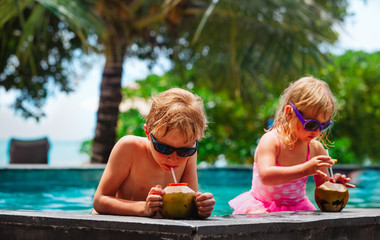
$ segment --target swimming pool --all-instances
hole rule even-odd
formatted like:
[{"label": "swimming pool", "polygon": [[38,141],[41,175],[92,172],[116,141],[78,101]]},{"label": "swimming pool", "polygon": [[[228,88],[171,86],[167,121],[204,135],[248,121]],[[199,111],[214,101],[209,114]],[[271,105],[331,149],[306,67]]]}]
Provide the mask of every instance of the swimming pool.
[{"label": "swimming pool", "polygon": [[[51,168],[47,167],[37,168],[31,168],[12,167],[0,169],[0,209],[17,210],[65,211],[88,212],[92,209],[92,199],[100,178],[103,171],[103,167],[79,168]],[[243,192],[249,190],[251,183],[251,169],[247,168],[208,168],[198,170],[199,178],[200,192],[213,192],[216,202],[215,209],[212,215],[223,215],[232,214],[232,209],[228,206],[228,201]],[[380,208],[380,169],[367,169],[356,173],[355,180],[358,188],[349,190],[350,196],[349,201],[346,208]],[[314,204],[314,184],[311,177],[307,185],[308,196]]]}]

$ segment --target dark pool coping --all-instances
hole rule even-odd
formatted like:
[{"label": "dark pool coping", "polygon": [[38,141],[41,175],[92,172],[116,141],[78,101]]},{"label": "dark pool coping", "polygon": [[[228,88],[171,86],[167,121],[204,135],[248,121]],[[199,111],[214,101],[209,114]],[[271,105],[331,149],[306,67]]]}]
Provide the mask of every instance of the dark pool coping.
[{"label": "dark pool coping", "polygon": [[[89,164],[85,164],[76,166],[54,166],[47,164],[16,164],[0,165],[0,170],[3,169],[104,169],[107,164],[93,164],[87,163]],[[334,170],[348,170],[352,171],[354,170],[375,169],[380,169],[380,164],[367,165],[355,164],[334,164]],[[208,166],[198,166],[198,170],[209,169],[223,169],[246,170],[252,170],[252,165],[229,165],[224,167]]]},{"label": "dark pool coping", "polygon": [[85,213],[65,212],[19,211],[0,210],[0,236],[4,239],[90,239],[137,239],[141,240],[148,239],[268,239],[358,239],[372,240],[379,239],[380,233],[380,208],[378,209],[345,209],[341,212],[331,213],[316,211],[271,213],[251,215],[225,216],[213,216],[204,220],[180,220],[158,219],[143,217],[100,215],[93,215]]}]

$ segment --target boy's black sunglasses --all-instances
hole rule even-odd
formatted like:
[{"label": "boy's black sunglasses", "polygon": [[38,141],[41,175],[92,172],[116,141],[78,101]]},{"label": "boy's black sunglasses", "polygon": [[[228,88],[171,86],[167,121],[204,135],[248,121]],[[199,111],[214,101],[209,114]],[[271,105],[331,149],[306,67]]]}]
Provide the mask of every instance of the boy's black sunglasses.
[{"label": "boy's black sunglasses", "polygon": [[175,148],[165,144],[156,141],[152,134],[150,132],[150,137],[151,137],[154,148],[156,151],[162,154],[169,155],[176,151],[178,156],[181,157],[188,157],[193,155],[196,153],[198,145],[198,140],[196,140],[196,146],[193,148]]}]

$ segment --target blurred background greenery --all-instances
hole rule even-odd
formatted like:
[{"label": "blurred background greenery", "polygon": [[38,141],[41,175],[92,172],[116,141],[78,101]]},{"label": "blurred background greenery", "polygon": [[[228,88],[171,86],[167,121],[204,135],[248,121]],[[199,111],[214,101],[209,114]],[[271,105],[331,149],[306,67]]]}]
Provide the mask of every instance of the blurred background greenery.
[{"label": "blurred background greenery", "polygon": [[[271,85],[272,81],[267,79],[263,82],[268,86],[268,91],[255,95],[257,104],[246,102],[240,98],[231,99],[227,91],[213,91],[200,81],[194,85],[196,75],[193,70],[186,70],[180,76],[173,71],[169,72],[162,76],[150,75],[145,79],[137,81],[134,87],[123,88],[124,99],[145,99],[147,106],[150,97],[171,87],[181,87],[196,93],[203,98],[210,123],[200,147],[198,161],[205,161],[212,164],[222,156],[226,159],[229,164],[251,164],[253,160],[253,154],[259,138],[264,133],[265,123],[268,117],[274,116],[281,89],[276,89]],[[339,159],[339,163],[357,164],[369,159],[379,163],[379,152],[377,148],[378,144],[376,136],[380,133],[380,127],[378,121],[380,117],[380,70],[380,53],[371,53],[348,51],[341,55],[326,54],[331,59],[318,69],[309,73],[328,82],[338,102],[339,111],[330,134],[334,147],[329,150],[330,154]],[[144,136],[143,126],[144,122],[144,116],[136,107],[120,113],[117,128],[117,134],[118,138],[128,134]],[[83,143],[82,150],[90,154],[91,139]]]},{"label": "blurred background greenery", "polygon": [[[348,0],[328,1],[260,0],[256,1],[238,0],[118,1],[114,0],[78,1],[62,1],[2,0],[0,10],[0,85],[7,90],[17,89],[20,93],[13,106],[25,117],[39,119],[45,116],[41,109],[49,95],[49,85],[59,86],[61,91],[70,92],[75,90],[72,86],[72,75],[79,71],[69,66],[74,61],[81,61],[82,71],[92,64],[87,57],[93,54],[104,55],[106,60],[103,72],[95,138],[82,143],[82,151],[90,154],[93,163],[105,163],[116,140],[127,134],[143,135],[144,112],[130,107],[120,112],[119,105],[129,101],[149,99],[153,95],[172,87],[189,89],[203,98],[209,121],[209,127],[199,149],[198,160],[212,164],[219,159],[225,159],[230,164],[250,164],[259,138],[263,134],[266,120],[274,115],[280,94],[289,83],[305,75],[311,75],[327,81],[338,101],[340,109],[330,136],[335,145],[329,152],[342,163],[363,163],[369,159],[373,162],[380,162],[377,136],[380,130],[378,120],[380,116],[379,84],[380,52],[372,53],[349,51],[337,54],[329,50],[338,37],[334,26],[342,24],[349,15],[347,10]],[[159,56],[166,56],[172,63],[172,69],[162,76],[153,75],[136,82],[133,86],[121,87],[122,63],[131,56],[150,61],[152,67]]]}]

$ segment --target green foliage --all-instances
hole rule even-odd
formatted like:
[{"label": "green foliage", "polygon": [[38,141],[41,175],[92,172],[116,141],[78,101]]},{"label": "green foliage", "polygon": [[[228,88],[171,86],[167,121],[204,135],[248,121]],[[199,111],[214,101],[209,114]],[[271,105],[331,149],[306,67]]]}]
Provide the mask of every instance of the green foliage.
[{"label": "green foliage", "polygon": [[380,52],[370,53],[359,51],[348,51],[343,54],[338,56],[331,56],[332,60],[326,67],[322,69],[314,75],[328,82],[338,102],[338,115],[333,130],[333,137],[336,143],[333,153],[337,149],[339,156],[332,156],[339,158],[341,163],[362,162],[368,157],[372,162],[380,162],[380,152],[377,150],[380,145],[380,139],[376,136],[380,136],[380,126],[379,122],[380,116]]},{"label": "green foliage", "polygon": [[249,111],[254,111],[257,104],[262,104],[262,99],[266,100],[266,94],[271,93],[278,96],[288,83],[311,69],[317,69],[325,63],[327,56],[320,49],[321,44],[332,43],[339,37],[332,26],[343,21],[347,13],[346,8],[348,4],[346,0],[330,1],[303,1],[285,0],[281,1],[271,0],[258,0],[254,1],[246,0],[221,0],[216,2],[213,10],[209,15],[201,33],[196,35],[198,40],[188,47],[190,52],[181,52],[176,61],[177,70],[181,72],[185,69],[194,69],[196,76],[194,82],[199,85],[203,85],[216,91],[226,91],[232,96],[251,103],[252,107]]},{"label": "green foliage", "polygon": [[144,124],[143,117],[139,112],[137,109],[129,109],[129,110],[125,112],[121,112],[119,115],[119,121],[118,119],[116,134],[117,132],[117,139],[120,139],[122,136],[129,135],[144,136],[145,134],[143,126]]},{"label": "green foliage", "polygon": [[[17,1],[6,0],[1,3],[0,18],[0,86],[7,91],[12,90],[18,94],[13,105],[14,109],[22,114],[24,118],[32,117],[38,120],[45,115],[42,109],[49,95],[53,95],[55,90],[70,93],[75,87],[74,79],[81,73],[78,69],[73,69],[71,62],[80,60],[81,68],[86,67],[86,58],[81,57],[82,50],[93,49],[86,41],[85,37],[91,35],[91,30],[95,26],[100,26],[94,19],[94,15],[87,11],[89,4],[85,1],[80,2],[74,1],[66,5],[57,1],[33,1],[29,0]],[[78,20],[78,15],[82,17],[86,16],[89,20],[85,22]],[[62,19],[67,20],[70,15],[70,21],[62,21]]]},{"label": "green foliage", "polygon": [[[258,104],[251,105],[240,98],[234,98],[224,91],[215,92],[209,88],[197,85],[193,81],[195,77],[194,71],[187,70],[180,75],[175,72],[169,72],[163,76],[151,75],[145,79],[137,82],[138,88],[127,87],[122,90],[125,98],[141,97],[146,99],[172,87],[182,87],[190,90],[202,97],[205,107],[209,122],[209,126],[205,133],[205,137],[199,145],[198,160],[214,163],[222,153],[226,158],[229,164],[245,164],[252,163],[254,151],[258,140],[264,132],[264,126],[266,118],[274,115],[279,95],[274,97],[276,91],[272,86],[272,82],[267,80],[263,83],[270,90],[258,93],[257,100]],[[380,141],[376,136],[380,135],[380,126],[377,121],[380,117],[380,67],[380,53],[369,53],[349,51],[342,55],[338,56],[329,55],[332,61],[318,71],[312,72],[315,76],[328,82],[338,102],[339,112],[330,136],[335,145],[329,151],[330,155],[338,159],[340,163],[363,163],[368,156],[373,162],[379,162],[380,153],[377,149],[380,145]],[[142,129],[143,117],[135,110],[129,110],[131,112],[122,114],[118,126],[119,138],[125,133],[145,136]]]},{"label": "green foliage", "polygon": [[86,140],[82,142],[80,148],[79,152],[85,154],[87,154],[90,158],[92,155],[92,149],[93,143],[93,139],[88,139],[90,140]]},{"label": "green foliage", "polygon": [[[323,43],[333,43],[338,37],[332,26],[343,21],[346,14],[347,0],[326,1],[262,0],[221,0],[217,1],[201,0],[159,1],[60,1],[32,0],[16,1],[6,0],[0,11],[0,25],[4,39],[0,53],[4,68],[0,76],[0,82],[7,90],[12,88],[22,90],[16,108],[24,110],[25,116],[42,116],[42,112],[33,112],[24,104],[30,101],[39,111],[47,95],[47,85],[49,79],[66,91],[71,91],[67,69],[76,49],[83,46],[91,48],[91,41],[106,57],[105,75],[121,76],[121,67],[114,71],[111,66],[121,66],[125,56],[137,56],[142,59],[155,59],[164,51],[173,61],[175,71],[161,77],[151,76],[140,82],[140,89],[123,89],[124,98],[141,97],[145,98],[174,86],[191,89],[203,98],[210,121],[205,141],[206,149],[200,149],[199,158],[211,162],[223,153],[231,163],[250,163],[256,142],[263,132],[265,118],[274,115],[274,107],[280,93],[293,77],[308,69],[316,69],[324,63],[326,56],[318,47]],[[135,111],[119,114],[118,137],[125,134],[141,134],[141,116]],[[104,122],[98,119],[95,141],[96,149],[100,150],[96,156],[99,161],[104,161],[114,139],[112,134],[106,134],[101,126]],[[116,119],[117,111],[108,111],[99,107],[99,115],[109,119]],[[104,83],[100,101],[107,101],[101,97],[109,96]],[[20,67],[10,61],[16,51]],[[119,92],[119,80],[114,78],[112,86]],[[119,98],[115,97],[113,106],[117,106]]]},{"label": "green foliage", "polygon": [[[257,108],[263,111],[259,114],[254,114],[246,110],[249,103],[244,102],[241,98],[231,100],[229,94],[222,91],[218,92],[214,92],[210,89],[203,86],[197,86],[192,81],[195,76],[193,71],[187,70],[180,76],[173,72],[169,72],[162,76],[150,75],[145,79],[136,82],[139,87],[135,88],[129,87],[123,88],[123,95],[125,99],[142,98],[148,99],[152,96],[173,87],[179,87],[187,89],[197,94],[203,99],[205,108],[209,123],[208,128],[205,133],[205,137],[200,144],[198,154],[198,161],[205,161],[210,163],[214,163],[220,155],[224,155],[230,164],[249,164],[253,162],[253,155],[257,140],[264,132],[264,127],[265,119],[274,114],[274,107],[275,101],[268,101],[263,105],[257,105]],[[117,127],[118,137],[119,138],[126,134],[131,134],[141,136],[145,136],[143,129],[143,117],[136,109],[131,109],[127,112],[121,113]]]},{"label": "green foliage", "polygon": [[338,164],[342,163],[351,164],[355,164],[362,161],[359,160],[361,159],[356,158],[354,153],[352,150],[352,144],[353,146],[351,139],[347,137],[341,137],[334,141],[334,147],[330,149],[329,150],[329,155],[333,157],[334,158],[338,159]]}]

